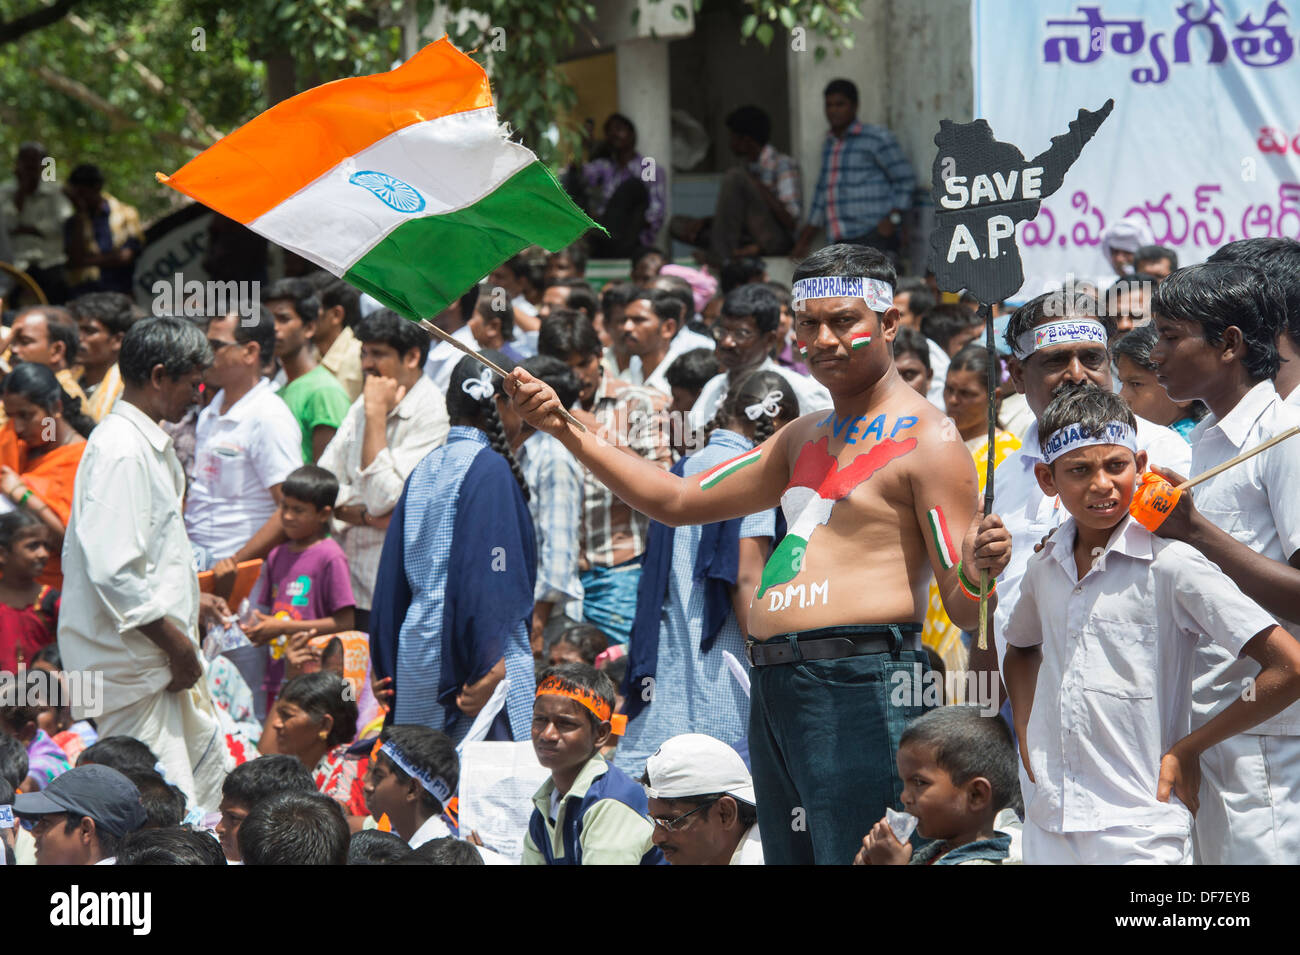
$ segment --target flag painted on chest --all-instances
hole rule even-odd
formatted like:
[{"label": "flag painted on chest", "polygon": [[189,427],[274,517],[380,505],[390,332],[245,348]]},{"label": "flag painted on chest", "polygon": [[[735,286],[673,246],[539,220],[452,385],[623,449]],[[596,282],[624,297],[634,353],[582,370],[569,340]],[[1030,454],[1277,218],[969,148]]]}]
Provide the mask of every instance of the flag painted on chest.
[{"label": "flag painted on chest", "polygon": [[334,81],[285,100],[228,135],[171,176],[159,175],[159,180],[343,278],[409,318],[431,317],[506,259],[533,243],[554,250],[568,244],[596,225],[576,207],[530,149],[508,141],[497,116],[484,70],[444,38],[428,46],[392,72]]}]

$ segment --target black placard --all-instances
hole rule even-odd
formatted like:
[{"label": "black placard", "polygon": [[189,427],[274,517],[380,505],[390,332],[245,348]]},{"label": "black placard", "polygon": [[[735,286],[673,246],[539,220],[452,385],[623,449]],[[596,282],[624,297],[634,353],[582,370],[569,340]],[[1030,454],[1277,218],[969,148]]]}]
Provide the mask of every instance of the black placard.
[{"label": "black placard", "polygon": [[1016,238],[1016,225],[1036,218],[1042,200],[1060,189],[1065,174],[1114,107],[1110,99],[1098,111],[1081,109],[1066,133],[1052,138],[1050,148],[1027,162],[1017,145],[996,141],[991,128],[984,118],[962,124],[943,119],[934,140],[938,149],[932,173],[932,195],[936,212],[936,228],[930,236],[930,265],[941,291],[968,290],[984,304],[999,302],[1017,292],[1025,280]]}]

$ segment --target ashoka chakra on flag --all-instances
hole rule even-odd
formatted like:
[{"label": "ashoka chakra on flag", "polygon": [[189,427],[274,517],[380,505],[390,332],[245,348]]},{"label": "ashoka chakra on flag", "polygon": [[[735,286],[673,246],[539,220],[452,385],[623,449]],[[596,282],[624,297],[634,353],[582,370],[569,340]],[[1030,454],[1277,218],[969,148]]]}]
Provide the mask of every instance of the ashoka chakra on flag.
[{"label": "ashoka chakra on flag", "polygon": [[347,181],[368,190],[390,207],[402,212],[412,213],[422,210],[425,206],[425,200],[418,191],[408,184],[397,178],[381,172],[373,171],[361,171],[351,175]]}]

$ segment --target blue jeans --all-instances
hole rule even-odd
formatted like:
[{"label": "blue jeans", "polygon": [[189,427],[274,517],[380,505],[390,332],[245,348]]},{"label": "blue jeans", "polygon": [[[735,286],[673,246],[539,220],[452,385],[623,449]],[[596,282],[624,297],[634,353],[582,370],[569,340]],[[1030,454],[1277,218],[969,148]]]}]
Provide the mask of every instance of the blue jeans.
[{"label": "blue jeans", "polygon": [[638,586],[641,574],[641,558],[638,556],[630,561],[610,567],[594,567],[582,574],[584,621],[600,628],[605,634],[610,644],[626,644],[629,639],[636,611]]},{"label": "blue jeans", "polygon": [[899,809],[902,789],[896,766],[898,742],[909,721],[925,712],[924,693],[911,691],[917,673],[925,674],[930,669],[926,652],[899,649],[895,652],[753,667],[749,745],[765,864],[850,864],[863,838],[889,807]]}]

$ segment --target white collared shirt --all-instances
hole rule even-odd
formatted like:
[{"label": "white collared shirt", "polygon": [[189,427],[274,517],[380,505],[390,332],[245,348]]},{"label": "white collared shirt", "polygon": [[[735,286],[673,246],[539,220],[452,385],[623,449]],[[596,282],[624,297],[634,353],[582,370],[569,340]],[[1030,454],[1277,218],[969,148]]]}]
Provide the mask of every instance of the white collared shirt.
[{"label": "white collared shirt", "polygon": [[[444,398],[429,379],[422,375],[386,418],[387,444],[364,469],[361,464],[366,425],[364,396],[354,401],[335,435],[321,455],[319,465],[335,474],[340,484],[336,507],[359,504],[376,517],[388,514],[395,507],[412,469],[432,450],[445,442],[450,426]],[[373,590],[386,530],[379,528],[334,521],[334,533],[348,559],[356,607],[371,609]]]},{"label": "white collared shirt", "polygon": [[223,414],[224,391],[220,391],[200,413],[196,425],[194,469],[185,507],[186,531],[205,568],[236,553],[274,513],[276,505],[269,488],[282,483],[291,472],[302,466],[302,431],[288,406],[275,394],[266,378],[260,381]]},{"label": "white collared shirt", "polygon": [[946,405],[944,399],[944,391],[946,383],[946,376],[951,363],[951,358],[943,348],[931,339],[927,338],[932,379],[926,394],[927,399],[940,410],[946,414]]},{"label": "white collared shirt", "polygon": [[754,823],[745,833],[732,856],[729,865],[765,865],[758,823]]},{"label": "white collared shirt", "polygon": [[1026,817],[1050,832],[1095,831],[1115,826],[1190,825],[1190,815],[1174,796],[1167,804],[1155,800],[1161,756],[1191,730],[1191,674],[1198,640],[1213,642],[1234,658],[1251,638],[1274,624],[1270,616],[1247,597],[1217,567],[1189,545],[1156,537],[1127,515],[1082,580],[1078,577],[1074,555],[1076,524],[1069,517],[1040,553],[1030,560],[1005,637],[1010,646],[1042,646],[1042,658],[1026,740],[1036,784],[1026,806]]},{"label": "white collared shirt", "polygon": [[1296,386],[1284,400],[1286,404],[1293,406],[1300,407],[1300,386]]},{"label": "white collared shirt", "polygon": [[[1005,652],[1004,632],[1018,597],[1021,580],[1034,550],[1044,536],[1069,516],[1056,497],[1048,498],[1039,487],[1034,472],[1034,464],[1042,462],[1038,433],[1038,422],[1034,421],[1027,429],[1020,450],[1011,454],[996,468],[994,509],[1012,536],[1012,552],[1009,564],[997,580],[998,604],[995,613],[994,639],[1000,665]],[[1170,468],[1186,476],[1190,468],[1191,450],[1187,442],[1173,430],[1136,416],[1136,445],[1148,453],[1149,464]]]},{"label": "white collared shirt", "polygon": [[[1204,482],[1192,491],[1195,506],[1207,519],[1255,552],[1284,564],[1300,546],[1300,438],[1292,438]],[[1210,414],[1191,432],[1192,474],[1202,473],[1300,422],[1300,409],[1280,401],[1270,380],[1255,385],[1221,421]],[[1260,669],[1256,661],[1229,656],[1216,647],[1207,645],[1199,649],[1194,684],[1194,720],[1199,726],[1236,697]],[[1300,703],[1295,704],[1249,732],[1260,735],[1300,735]],[[1300,639],[1300,622],[1279,619],[1275,621]]]},{"label": "white collared shirt", "polygon": [[[829,409],[834,405],[828,389],[810,377],[778,365],[769,357],[753,371],[770,371],[781,375],[790,385],[798,399],[800,415]],[[723,372],[708,381],[704,386],[690,412],[689,420],[692,429],[703,429],[713,417],[726,396],[729,386],[727,373]]]},{"label": "white collared shirt", "polygon": [[[103,695],[97,702],[110,712],[162,692],[173,678],[167,656],[137,628],[165,617],[197,643],[198,583],[180,506],[186,481],[170,437],[143,412],[123,398],[91,433],[78,469],[62,556],[64,583],[57,637],[66,669],[98,671],[104,675]],[[73,719],[102,716],[73,701]]]},{"label": "white collared shirt", "polygon": [[706,347],[710,352],[715,349],[715,342],[710,338],[683,327],[673,338],[663,359],[648,377],[643,377],[641,360],[639,356],[631,356],[628,368],[615,376],[632,384],[654,389],[663,394],[671,397],[671,387],[666,377],[667,370],[678,357],[686,352]]}]

